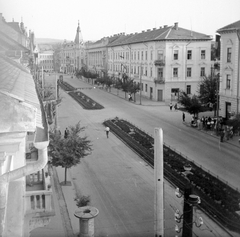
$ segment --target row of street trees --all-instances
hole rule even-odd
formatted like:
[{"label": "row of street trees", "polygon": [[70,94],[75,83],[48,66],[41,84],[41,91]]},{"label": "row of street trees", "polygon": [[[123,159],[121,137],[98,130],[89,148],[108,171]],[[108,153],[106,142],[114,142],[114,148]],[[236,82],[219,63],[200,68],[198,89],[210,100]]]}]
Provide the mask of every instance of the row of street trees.
[{"label": "row of street trees", "polygon": [[127,74],[123,73],[122,78],[118,78],[110,77],[109,76],[105,74],[104,77],[96,79],[96,81],[95,82],[100,84],[106,87],[110,92],[112,84],[115,88],[116,88],[125,92],[125,97],[126,99],[126,94],[133,94],[134,96],[134,100],[136,103],[136,94],[139,90],[140,92],[140,87],[139,83],[134,82],[134,80],[130,78],[129,78]]}]

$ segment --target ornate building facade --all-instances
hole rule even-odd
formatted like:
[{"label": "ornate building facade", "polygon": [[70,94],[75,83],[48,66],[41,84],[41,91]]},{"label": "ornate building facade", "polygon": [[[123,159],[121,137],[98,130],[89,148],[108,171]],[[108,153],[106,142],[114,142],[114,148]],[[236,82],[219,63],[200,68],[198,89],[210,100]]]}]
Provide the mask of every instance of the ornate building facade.
[{"label": "ornate building facade", "polygon": [[219,91],[220,101],[220,107],[221,109],[219,113],[222,117],[229,118],[235,115],[240,113],[240,106],[239,102],[240,98],[240,21],[237,21],[220,29],[217,31],[221,36],[221,47],[220,70],[220,87]]},{"label": "ornate building facade", "polygon": [[[75,40],[71,42],[67,42],[66,39],[61,46],[60,53],[58,53],[61,66],[60,67],[59,71],[63,73],[69,74],[73,74],[76,70],[80,70],[83,64],[84,56],[83,41],[82,34],[81,32],[79,22],[78,24],[77,31],[76,33]],[[57,62],[58,59],[58,55],[57,57],[56,53],[54,57]]]}]

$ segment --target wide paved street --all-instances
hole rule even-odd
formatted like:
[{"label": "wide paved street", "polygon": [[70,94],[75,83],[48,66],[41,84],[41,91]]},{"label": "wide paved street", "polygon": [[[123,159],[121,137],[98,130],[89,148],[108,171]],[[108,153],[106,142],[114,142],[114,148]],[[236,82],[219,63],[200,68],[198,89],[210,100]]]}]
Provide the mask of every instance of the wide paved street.
[{"label": "wide paved street", "polygon": [[[67,126],[76,124],[80,120],[82,126],[87,126],[85,131],[93,143],[94,150],[90,156],[82,160],[81,164],[71,169],[69,174],[74,184],[74,190],[82,195],[90,195],[91,199],[91,204],[99,209],[100,213],[95,222],[96,237],[113,236],[141,236],[145,237],[149,236],[153,236],[153,231],[154,221],[153,216],[154,212],[153,201],[154,192],[153,169],[147,165],[134,153],[129,149],[111,133],[107,140],[102,123],[105,119],[117,116],[128,120],[153,135],[153,127],[162,127],[164,131],[164,139],[166,143],[176,146],[178,137],[180,141],[177,147],[179,149],[185,145],[180,143],[184,140],[183,134],[190,134],[195,137],[196,142],[199,134],[194,135],[192,130],[181,123],[181,112],[170,112],[168,107],[164,105],[156,106],[140,106],[121,99],[115,96],[98,89],[83,89],[83,92],[89,95],[103,105],[105,109],[94,111],[84,110],[81,106],[63,91],[61,91],[62,103],[59,109],[59,125],[62,133]],[[174,190],[166,181],[165,186],[165,236],[175,236],[175,229],[174,213],[177,208],[182,212],[182,200],[175,197]],[[225,232],[205,215],[196,210],[194,215],[194,219],[200,216],[204,218],[204,224],[200,229],[194,228],[194,236],[230,236]],[[89,88],[89,85],[76,79],[69,78],[68,82],[79,88]],[[71,219],[76,208],[74,201],[68,203],[68,211]],[[72,225],[75,235],[78,231],[78,223],[76,219],[72,218]],[[216,139],[208,138],[204,139],[212,139],[212,143],[217,143]],[[197,149],[196,152],[201,153],[203,149]],[[179,135],[179,130],[178,125],[183,132]],[[175,130],[176,136],[171,137]],[[185,144],[188,144],[189,138],[187,138]],[[199,143],[204,144],[200,139]],[[190,146],[195,143],[191,142]]]},{"label": "wide paved street", "polygon": [[[126,119],[152,135],[155,127],[162,127],[164,134],[164,142],[179,151],[190,159],[201,165],[214,174],[218,176],[240,190],[240,177],[239,173],[240,169],[240,147],[234,146],[227,143],[219,143],[219,140],[214,137],[209,136],[183,124],[182,121],[182,113],[179,111],[170,111],[168,106],[161,104],[158,106],[141,106],[137,104],[130,103],[104,91],[99,89],[83,89],[82,91],[98,102],[105,106],[104,110],[98,112],[96,116],[92,117],[92,114],[96,114],[95,111],[89,113],[91,120],[97,123],[101,123],[106,119],[117,116]],[[89,87],[89,85],[77,79],[73,79],[69,77],[67,81],[74,86],[80,88]],[[191,117],[187,113],[186,120],[190,121]]]}]

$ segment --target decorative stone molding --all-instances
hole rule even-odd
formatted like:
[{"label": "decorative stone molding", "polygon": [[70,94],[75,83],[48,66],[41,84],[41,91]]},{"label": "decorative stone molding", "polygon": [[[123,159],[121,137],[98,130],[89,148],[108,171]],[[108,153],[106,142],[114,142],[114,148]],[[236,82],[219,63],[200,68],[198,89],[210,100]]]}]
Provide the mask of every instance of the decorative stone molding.
[{"label": "decorative stone molding", "polygon": [[43,227],[49,224],[50,221],[50,217],[34,217],[30,220],[29,221],[29,229],[30,233],[33,229],[35,229],[39,227]]}]

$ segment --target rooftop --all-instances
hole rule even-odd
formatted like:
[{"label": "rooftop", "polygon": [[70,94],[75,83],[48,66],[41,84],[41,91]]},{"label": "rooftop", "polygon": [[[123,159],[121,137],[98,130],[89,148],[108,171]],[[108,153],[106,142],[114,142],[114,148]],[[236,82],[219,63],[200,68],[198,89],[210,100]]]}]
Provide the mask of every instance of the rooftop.
[{"label": "rooftop", "polygon": [[237,21],[226,26],[221,28],[218,30],[216,31],[219,32],[220,32],[232,30],[239,30],[240,28],[240,20],[238,21]]},{"label": "rooftop", "polygon": [[36,91],[34,82],[32,76],[29,72],[28,69],[11,59],[0,53],[0,87],[1,107],[1,111],[5,112],[0,114],[0,119],[1,123],[0,130],[2,132],[25,131],[36,131],[36,126],[43,127],[42,118],[41,108],[38,97]]},{"label": "rooftop", "polygon": [[120,34],[118,38],[108,45],[109,47],[114,46],[120,45],[137,43],[151,41],[158,41],[163,40],[161,41],[172,40],[203,40],[212,40],[212,38],[208,35],[207,35],[182,28],[178,27],[178,23],[175,23],[174,26],[165,26],[157,28],[149,29],[140,33],[130,34],[126,35],[124,34]]}]

